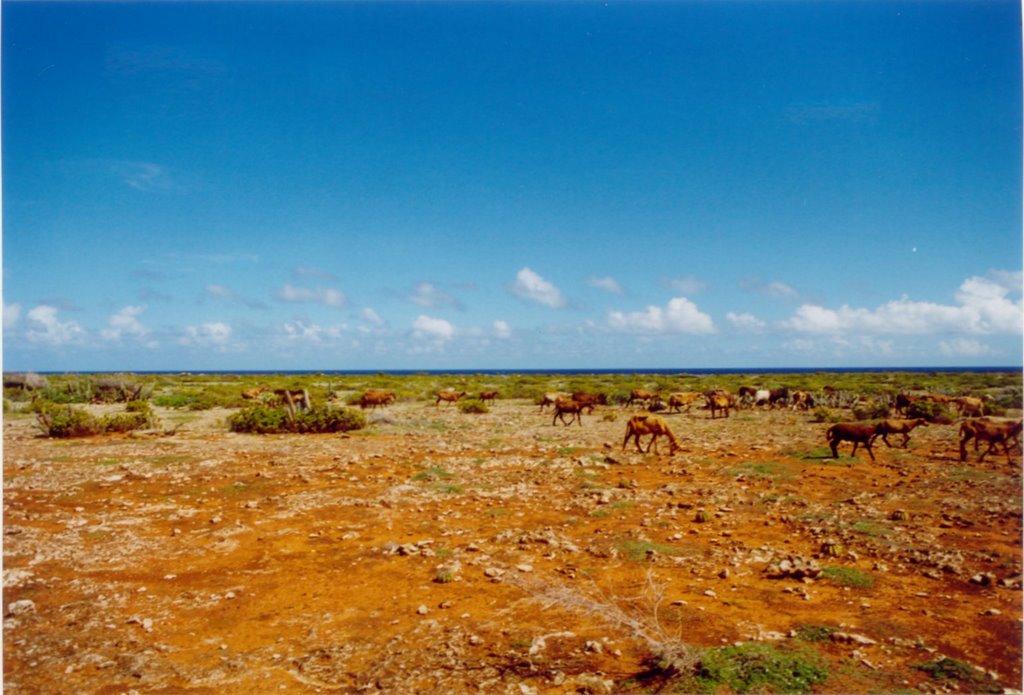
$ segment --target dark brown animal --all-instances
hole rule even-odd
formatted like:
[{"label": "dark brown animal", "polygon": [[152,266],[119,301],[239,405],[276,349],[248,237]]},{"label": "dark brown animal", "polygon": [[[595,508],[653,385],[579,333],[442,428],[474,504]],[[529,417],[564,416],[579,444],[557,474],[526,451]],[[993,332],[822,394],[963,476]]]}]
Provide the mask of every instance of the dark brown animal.
[{"label": "dark brown animal", "polygon": [[607,405],[607,396],[602,393],[575,392],[571,394],[571,399],[580,403],[586,408],[588,413],[592,413],[596,405]]},{"label": "dark brown animal", "polygon": [[871,460],[875,460],[871,448],[871,444],[877,430],[876,425],[869,425],[840,423],[830,426],[826,432],[826,438],[830,446],[834,458],[838,458],[838,446],[840,442],[847,441],[853,442],[854,446],[851,456],[855,456],[858,446],[862,444],[868,452]]},{"label": "dark brown animal", "polygon": [[756,387],[748,386],[741,386],[738,390],[738,405],[742,406],[753,407],[758,389]]},{"label": "dark brown animal", "polygon": [[[561,419],[563,425],[571,425],[574,419],[582,427],[582,411],[588,406],[571,398],[568,399],[560,398],[555,401],[554,406],[555,411],[552,423],[553,427],[557,419]],[[565,419],[565,414],[572,415],[567,423]]]},{"label": "dark brown animal", "polygon": [[[668,437],[670,444],[670,455],[683,448],[663,419],[653,415],[635,415],[628,421],[625,435],[622,446],[623,452],[630,439],[634,438],[638,452],[645,453],[650,451],[653,446],[657,455],[656,440],[661,436]],[[651,434],[651,439],[646,450],[641,449],[640,436]]]},{"label": "dark brown animal", "polygon": [[494,390],[495,391],[484,391],[480,392],[479,397],[480,402],[494,401],[498,396],[498,391]]},{"label": "dark brown animal", "polygon": [[396,397],[392,391],[380,389],[367,389],[360,397],[358,401],[359,406],[364,409],[368,408],[373,409],[373,408],[386,406],[395,401]]},{"label": "dark brown animal", "polygon": [[439,405],[443,401],[447,403],[455,403],[466,395],[466,391],[458,392],[451,390],[444,391],[441,391],[436,394],[437,398],[435,403],[435,407]]},{"label": "dark brown animal", "polygon": [[979,441],[986,441],[990,446],[979,458],[979,462],[996,448],[998,444],[1002,444],[1008,463],[1011,463],[1009,447],[1010,441],[1014,441],[1019,448],[1020,438],[1024,421],[1016,420],[997,421],[986,418],[977,418],[964,421],[961,425],[960,432],[960,461],[964,462],[967,458],[966,444],[971,438],[975,439],[975,447]]},{"label": "dark brown animal", "polygon": [[632,390],[630,397],[627,402],[627,406],[633,406],[638,400],[644,405],[649,405],[661,400],[659,393],[655,391],[643,390]]},{"label": "dark brown animal", "polygon": [[887,434],[901,434],[903,438],[901,447],[906,448],[909,441],[911,431],[920,426],[926,426],[929,424],[923,417],[913,420],[884,419],[876,425],[876,433],[872,442],[880,436],[887,447],[893,448],[887,438]]}]

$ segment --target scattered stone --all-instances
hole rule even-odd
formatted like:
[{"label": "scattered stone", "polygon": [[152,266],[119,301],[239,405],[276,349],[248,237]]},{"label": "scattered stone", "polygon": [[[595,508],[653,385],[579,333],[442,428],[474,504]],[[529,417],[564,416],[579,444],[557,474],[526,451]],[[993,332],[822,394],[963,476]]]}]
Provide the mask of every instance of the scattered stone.
[{"label": "scattered stone", "polygon": [[484,575],[490,578],[498,578],[502,576],[506,571],[499,568],[493,567],[489,567],[484,570]]},{"label": "scattered stone", "polygon": [[819,577],[822,571],[820,565],[814,560],[795,555],[791,555],[778,562],[770,565],[764,570],[769,578],[791,578],[801,580],[807,578],[813,579]]},{"label": "scattered stone", "polygon": [[429,608],[425,605],[421,604],[417,609],[417,614],[422,615],[427,615],[429,612]]},{"label": "scattered stone", "polygon": [[27,599],[23,599],[9,603],[7,610],[7,614],[11,616],[21,616],[36,613],[36,604],[31,600]]},{"label": "scattered stone", "polygon": [[970,578],[970,583],[983,586],[990,586],[995,584],[996,579],[994,574],[990,572],[985,572],[981,573],[977,573]]},{"label": "scattered stone", "polygon": [[842,643],[855,644],[857,645],[868,646],[876,644],[876,641],[864,635],[854,633],[838,632],[833,632],[830,636],[833,642]]}]

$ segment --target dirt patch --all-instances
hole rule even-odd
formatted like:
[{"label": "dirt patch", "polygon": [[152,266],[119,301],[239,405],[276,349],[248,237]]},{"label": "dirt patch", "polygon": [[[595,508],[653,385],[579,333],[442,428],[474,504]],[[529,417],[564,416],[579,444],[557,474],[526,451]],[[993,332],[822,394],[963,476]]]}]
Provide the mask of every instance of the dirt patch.
[{"label": "dirt patch", "polygon": [[969,688],[915,667],[947,657],[967,663],[1002,688],[1021,683],[1021,456],[958,460],[955,426],[916,429],[907,450],[876,447],[877,460],[826,457],[824,426],[795,411],[741,412],[714,421],[698,410],[666,417],[684,449],[672,456],[620,451],[629,409],[599,408],[579,426],[563,427],[526,401],[498,401],[487,414],[466,415],[451,407],[402,402],[372,414],[370,428],[350,435],[231,435],[222,424],[227,411],[209,411],[197,419],[161,410],[163,422],[180,424],[174,436],[112,436],[62,441],[39,438],[32,419],[9,416],[4,425],[4,677],[9,692],[237,691],[247,692],[379,689],[394,691],[577,692],[641,691],[665,685],[651,658],[755,640],[812,649],[827,661],[829,678],[816,689],[833,692]]}]

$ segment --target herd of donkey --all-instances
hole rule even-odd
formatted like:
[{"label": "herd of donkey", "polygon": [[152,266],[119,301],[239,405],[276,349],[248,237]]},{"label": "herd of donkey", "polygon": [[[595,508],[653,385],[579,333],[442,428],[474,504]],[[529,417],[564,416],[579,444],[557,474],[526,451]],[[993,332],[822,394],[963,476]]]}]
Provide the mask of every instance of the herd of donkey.
[{"label": "herd of donkey", "polygon": [[[657,452],[657,440],[663,436],[669,441],[669,456],[682,448],[665,419],[653,413],[664,410],[670,413],[688,411],[696,404],[710,411],[710,418],[727,417],[732,408],[790,408],[796,410],[807,410],[815,406],[815,398],[808,391],[791,391],[787,388],[767,390],[741,386],[736,394],[723,390],[671,393],[665,398],[657,391],[632,390],[625,407],[642,406],[647,412],[631,416],[627,423],[622,449],[632,440],[640,453]],[[901,394],[896,396],[892,405],[896,413],[905,416],[916,402],[929,402],[954,409],[961,418],[959,453],[961,462],[968,458],[967,445],[973,439],[976,453],[984,441],[989,447],[979,456],[979,461],[1002,445],[1008,463],[1012,463],[1009,449],[1021,447],[1022,420],[985,416],[986,399],[972,396],[950,396],[939,394]],[[891,448],[888,435],[902,434],[901,446],[906,449],[912,430],[929,422],[924,418],[904,418],[884,418],[874,423],[837,423],[828,427],[825,434],[834,459],[839,457],[838,448],[841,442],[852,442],[853,456],[861,445],[875,461],[872,446],[879,437]],[[552,426],[561,421],[565,426],[577,422],[581,427],[583,412],[592,413],[596,406],[609,404],[607,394],[583,392],[545,393],[539,402],[541,412],[550,405],[553,410]],[[367,389],[354,403],[365,409],[387,406],[396,400],[394,392],[383,389]],[[289,408],[309,406],[309,391],[293,391],[277,389],[274,395]],[[468,392],[450,389],[436,392],[435,406],[459,402]],[[498,391],[483,391],[478,394],[479,400],[484,403],[498,399]],[[262,388],[242,392],[245,398],[259,398]],[[821,398],[832,399],[837,396],[827,386]],[[646,448],[641,447],[641,436],[651,436]]]}]

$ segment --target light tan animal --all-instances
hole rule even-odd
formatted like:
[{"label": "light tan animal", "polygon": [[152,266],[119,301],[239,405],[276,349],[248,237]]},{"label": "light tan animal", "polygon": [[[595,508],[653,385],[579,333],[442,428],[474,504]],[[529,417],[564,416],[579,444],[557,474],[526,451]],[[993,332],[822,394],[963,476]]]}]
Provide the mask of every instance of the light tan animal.
[{"label": "light tan animal", "polygon": [[466,395],[466,391],[458,392],[448,389],[450,390],[441,391],[436,394],[437,398],[435,403],[435,407],[439,405],[443,401],[447,403],[455,403]]},{"label": "light tan animal", "polygon": [[627,402],[627,406],[632,406],[638,401],[645,405],[650,405],[661,400],[660,395],[658,392],[646,390],[632,390],[630,397]]},{"label": "light tan animal", "polygon": [[[667,423],[656,416],[649,415],[633,416],[626,425],[626,435],[623,439],[623,451],[631,439],[636,439],[637,451],[645,454],[654,446],[654,453],[657,453],[657,437],[665,437],[669,438],[669,456],[683,448]],[[640,447],[640,437],[649,434],[651,436],[646,449]]]},{"label": "light tan animal", "polygon": [[986,418],[977,418],[964,421],[961,425],[960,432],[960,462],[966,461],[967,457],[966,443],[971,439],[975,439],[976,447],[978,442],[983,441],[989,443],[988,449],[979,456],[979,461],[983,461],[984,457],[995,449],[998,444],[1002,444],[1008,463],[1011,463],[1009,448],[1010,441],[1014,441],[1019,448],[1020,438],[1024,421],[1016,420],[997,421]]},{"label": "light tan animal", "polygon": [[903,437],[902,448],[906,448],[909,441],[911,431],[920,426],[927,426],[928,422],[922,418],[911,420],[885,419],[876,425],[876,432],[872,440],[872,442],[880,436],[885,444],[892,449],[892,447],[887,438],[887,434],[901,434]]},{"label": "light tan animal", "polygon": [[985,402],[982,398],[965,396],[956,398],[955,403],[961,417],[979,417],[984,416]]},{"label": "light tan animal", "polygon": [[548,392],[550,393],[545,393],[540,402],[540,410],[543,411],[547,405],[554,405],[559,398],[564,399],[568,399],[572,398],[572,394],[567,392]]},{"label": "light tan animal", "polygon": [[[626,431],[622,446],[623,452],[630,439],[634,437],[637,450],[641,453],[650,452],[652,446],[657,455],[657,437],[664,436],[668,438],[670,445],[670,455],[683,448],[669,427],[661,417],[653,415],[634,415],[627,423]],[[653,435],[646,450],[642,449],[640,443],[640,437],[648,434]]]},{"label": "light tan animal", "polygon": [[828,428],[826,432],[826,438],[830,446],[834,458],[838,458],[838,444],[843,441],[850,441],[854,444],[851,456],[855,456],[858,446],[862,444],[868,452],[871,460],[876,461],[871,448],[871,444],[877,432],[877,425],[839,423]]},{"label": "light tan animal", "polygon": [[732,395],[727,392],[718,390],[719,391],[710,391],[705,394],[707,405],[711,412],[711,419],[717,418],[717,411],[724,411],[724,417],[729,417],[729,410],[733,403]]},{"label": "light tan animal", "polygon": [[258,386],[256,387],[242,390],[241,395],[243,399],[252,400],[258,399],[262,393],[269,390],[269,387],[265,386]]},{"label": "light tan animal", "polygon": [[678,392],[670,394],[667,403],[669,412],[681,412],[684,406],[688,411],[694,402],[698,402],[704,395],[698,392]]}]

